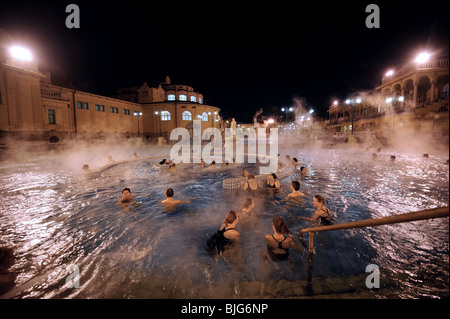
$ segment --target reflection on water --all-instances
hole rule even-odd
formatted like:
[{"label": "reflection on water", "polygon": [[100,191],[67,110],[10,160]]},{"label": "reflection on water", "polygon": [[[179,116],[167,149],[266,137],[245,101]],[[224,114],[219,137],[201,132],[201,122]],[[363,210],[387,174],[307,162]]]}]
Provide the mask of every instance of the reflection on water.
[{"label": "reflection on water", "polygon": [[[308,169],[309,175],[303,178],[298,171],[281,180],[281,191],[262,191],[254,196],[258,221],[253,227],[241,231],[241,243],[222,257],[213,258],[207,253],[206,242],[217,230],[229,209],[238,210],[247,194],[222,189],[222,178],[240,175],[241,168],[216,174],[200,174],[190,165],[180,165],[175,173],[155,171],[154,161],[142,160],[121,164],[104,171],[97,179],[86,179],[82,173],[67,170],[64,157],[40,158],[21,163],[8,163],[0,168],[1,201],[0,206],[0,246],[13,247],[16,259],[13,269],[17,273],[16,287],[3,297],[12,298],[283,298],[295,297],[390,298],[448,297],[449,235],[448,218],[366,228],[318,233],[315,238],[313,264],[308,262],[309,254],[291,252],[289,261],[274,263],[260,258],[266,249],[264,235],[272,232],[271,222],[274,215],[281,215],[294,234],[311,224],[297,216],[311,216],[314,211],[311,200],[315,194],[322,194],[328,201],[328,207],[337,214],[337,222],[346,222],[449,205],[449,171],[445,156],[436,155],[424,160],[420,154],[403,154],[391,163],[388,154],[381,153],[375,161],[369,152],[357,151],[348,156],[344,150],[302,151],[298,153],[284,153],[298,158]],[[168,186],[175,190],[174,198],[184,200],[194,197],[199,198],[189,204],[181,204],[173,213],[165,214],[160,203]],[[133,193],[149,193],[152,197],[137,197],[138,205],[123,210],[115,204],[124,187],[130,187]],[[372,291],[365,287],[367,264],[376,264],[380,267],[382,288]],[[302,203],[291,204],[281,201],[290,191],[290,180],[300,180],[302,192],[308,193]],[[80,288],[66,288],[67,269],[68,265],[78,265],[80,272]],[[257,168],[248,165],[248,170],[257,172]]]}]

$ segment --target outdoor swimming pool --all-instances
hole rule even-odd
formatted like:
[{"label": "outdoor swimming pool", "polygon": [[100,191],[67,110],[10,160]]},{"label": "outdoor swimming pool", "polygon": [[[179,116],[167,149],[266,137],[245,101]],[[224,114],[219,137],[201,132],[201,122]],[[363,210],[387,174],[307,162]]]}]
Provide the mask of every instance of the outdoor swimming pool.
[{"label": "outdoor swimming pool", "polygon": [[[272,217],[281,215],[296,238],[300,229],[312,224],[297,217],[313,215],[312,197],[321,193],[328,201],[327,207],[336,213],[338,223],[380,217],[449,205],[449,169],[446,154],[432,154],[425,159],[420,152],[396,154],[397,159],[391,163],[389,151],[378,152],[378,159],[372,159],[373,150],[353,149],[311,149],[285,150],[280,148],[280,154],[298,158],[300,163],[308,168],[308,175],[303,178],[297,169],[291,175],[281,179],[281,191],[262,190],[253,196],[258,223],[241,230],[241,243],[222,257],[211,258],[206,249],[206,242],[217,230],[229,209],[238,210],[248,192],[223,189],[222,179],[240,176],[243,167],[258,175],[255,164],[243,164],[235,169],[219,172],[199,172],[190,164],[179,165],[175,173],[156,171],[153,165],[160,160],[136,160],[111,167],[95,178],[87,178],[80,170],[68,169],[69,155],[63,153],[51,157],[43,155],[20,161],[6,161],[0,168],[1,201],[0,206],[0,246],[13,247],[16,259],[13,269],[18,274],[14,288],[3,296],[7,298],[304,298],[422,298],[449,297],[449,221],[444,218],[368,228],[324,232],[316,235],[314,257],[311,263],[306,248],[300,254],[292,250],[288,262],[264,262],[261,257],[266,248],[264,234],[272,234]],[[182,204],[173,213],[165,213],[160,203],[168,186],[174,189],[176,199],[199,198],[188,204]],[[149,193],[151,197],[137,197],[138,204],[125,211],[115,204],[124,187],[130,187],[133,193]],[[381,288],[373,291],[365,287],[366,267],[371,263],[380,267]],[[289,193],[290,180],[300,180],[301,191],[308,193],[302,203],[293,204],[280,201]],[[80,271],[79,288],[67,288],[66,283],[69,265],[75,265]]]}]

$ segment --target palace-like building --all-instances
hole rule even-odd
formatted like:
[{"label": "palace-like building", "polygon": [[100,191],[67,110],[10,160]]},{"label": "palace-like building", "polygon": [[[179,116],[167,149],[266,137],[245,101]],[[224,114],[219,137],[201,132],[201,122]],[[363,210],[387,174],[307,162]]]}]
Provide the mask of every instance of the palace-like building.
[{"label": "palace-like building", "polygon": [[37,63],[24,48],[13,47],[13,41],[7,33],[0,28],[0,138],[7,136],[33,140],[57,141],[69,138],[83,139],[113,137],[117,138],[140,136],[147,139],[163,137],[168,141],[171,131],[178,127],[192,129],[193,120],[200,120],[202,130],[211,127],[222,128],[222,122],[219,114],[220,108],[204,104],[204,97],[189,86],[171,84],[168,76],[164,82],[151,86],[146,83],[139,87],[120,89],[116,95],[111,97],[95,94],[53,84],[49,73],[40,71]]},{"label": "palace-like building", "polygon": [[380,140],[387,139],[396,134],[407,133],[413,133],[447,139],[449,134],[449,62],[448,57],[431,56],[427,61],[420,62],[411,62],[389,71],[384,75],[379,86],[372,91],[364,93],[360,92],[352,94],[346,101],[335,101],[328,110],[329,118],[327,129],[333,133],[355,134],[357,138],[365,138],[374,136]]}]

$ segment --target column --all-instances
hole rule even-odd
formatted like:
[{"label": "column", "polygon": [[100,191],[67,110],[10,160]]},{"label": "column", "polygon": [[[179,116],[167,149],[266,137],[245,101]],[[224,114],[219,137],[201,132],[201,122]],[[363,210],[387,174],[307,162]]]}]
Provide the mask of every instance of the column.
[{"label": "column", "polygon": [[418,89],[418,85],[415,81],[414,86],[413,101],[413,106],[414,108],[417,107],[417,99]]},{"label": "column", "polygon": [[431,89],[430,100],[430,104],[433,104],[435,99],[435,81],[431,82]]}]

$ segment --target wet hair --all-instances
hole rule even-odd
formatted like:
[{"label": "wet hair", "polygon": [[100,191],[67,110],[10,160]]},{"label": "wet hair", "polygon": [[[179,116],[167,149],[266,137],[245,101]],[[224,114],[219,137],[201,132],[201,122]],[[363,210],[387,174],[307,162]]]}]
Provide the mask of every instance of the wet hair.
[{"label": "wet hair", "polygon": [[237,219],[237,215],[236,211],[232,210],[230,210],[227,214],[225,220],[224,218],[223,223],[230,224],[231,224]]},{"label": "wet hair", "polygon": [[396,156],[392,155],[390,156],[391,160],[395,160],[396,158]]},{"label": "wet hair", "polygon": [[211,165],[215,165],[217,163],[213,160],[211,163]]},{"label": "wet hair", "polygon": [[300,183],[297,181],[292,181],[291,184],[294,189],[294,190],[298,191],[300,188]]},{"label": "wet hair", "polygon": [[275,173],[271,173],[272,176],[276,181],[277,177]]},{"label": "wet hair", "polygon": [[273,225],[275,229],[276,232],[284,234],[289,234],[290,232],[284,220],[281,216],[275,216],[273,219]]},{"label": "wet hair", "polygon": [[293,161],[297,163],[298,162],[297,157],[296,159],[294,156]]},{"label": "wet hair", "polygon": [[247,197],[244,201],[242,205],[242,208],[246,208],[251,207],[249,206],[253,204],[251,203],[254,203],[253,199],[249,197]]},{"label": "wet hair", "polygon": [[162,165],[166,163],[166,159],[164,159],[158,163],[160,164],[161,165]]},{"label": "wet hair", "polygon": [[127,187],[123,189],[122,192],[123,193],[125,191],[127,191],[131,193],[131,192],[130,188]]},{"label": "wet hair", "polygon": [[324,203],[328,201],[322,196],[320,195],[315,195],[314,198],[316,198],[318,202],[323,204]]},{"label": "wet hair", "polygon": [[173,197],[174,194],[174,190],[172,188],[168,188],[165,193],[167,197]]},{"label": "wet hair", "polygon": [[306,167],[302,166],[301,168],[300,166],[300,170],[301,172],[305,169],[306,171]]}]

